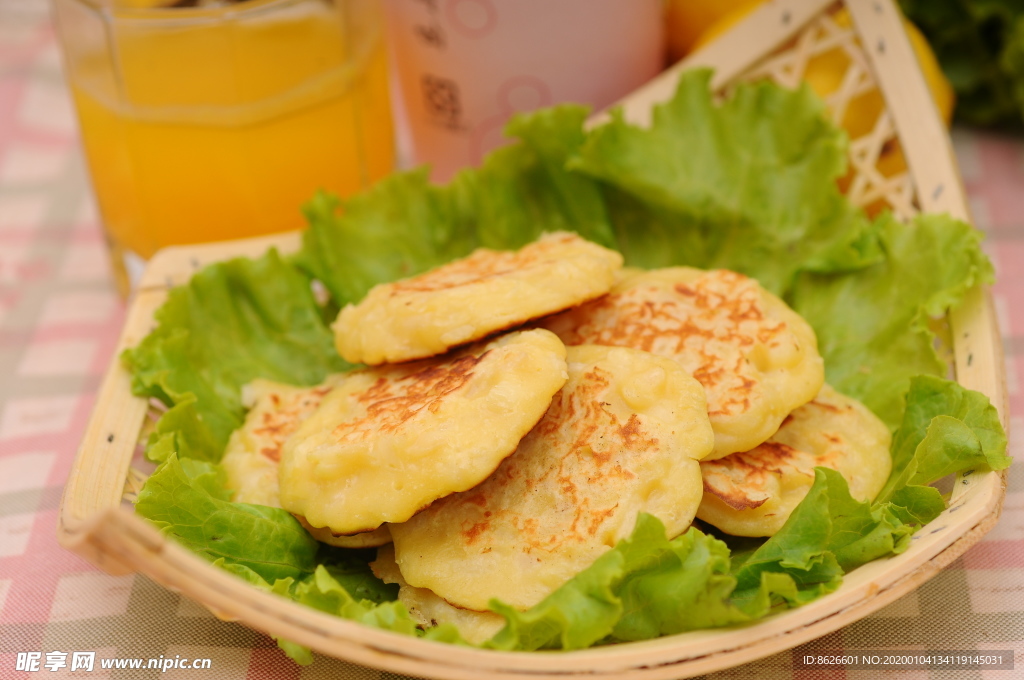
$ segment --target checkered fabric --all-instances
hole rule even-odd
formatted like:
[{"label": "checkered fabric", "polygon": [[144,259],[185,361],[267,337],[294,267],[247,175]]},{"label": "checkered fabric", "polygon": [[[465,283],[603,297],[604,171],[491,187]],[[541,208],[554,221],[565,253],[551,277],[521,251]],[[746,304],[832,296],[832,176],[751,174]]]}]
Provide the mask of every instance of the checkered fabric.
[{"label": "checkered fabric", "polygon": [[[307,669],[292,664],[266,636],[214,618],[200,607],[138,575],[110,577],[57,546],[55,528],[59,497],[104,371],[112,355],[125,311],[108,272],[107,257],[76,139],[74,116],[61,78],[59,57],[44,0],[0,0],[0,678],[62,677],[254,679],[381,678],[394,676],[321,656]],[[993,679],[1024,677],[1024,467],[1011,468],[1008,494],[1001,523],[976,547],[930,582],[873,616],[799,648],[710,677],[808,680],[812,678]],[[958,130],[953,137],[977,223],[988,231],[987,249],[999,269],[995,298],[1005,338],[1013,431],[1024,429],[1024,139]],[[834,650],[1015,649],[1017,671],[828,671],[799,669],[793,661],[806,653]],[[44,664],[37,673],[15,671],[17,652],[27,651],[61,652],[96,651],[97,665],[92,672],[49,671]],[[99,658],[210,657],[213,668],[204,671],[100,670]]]}]

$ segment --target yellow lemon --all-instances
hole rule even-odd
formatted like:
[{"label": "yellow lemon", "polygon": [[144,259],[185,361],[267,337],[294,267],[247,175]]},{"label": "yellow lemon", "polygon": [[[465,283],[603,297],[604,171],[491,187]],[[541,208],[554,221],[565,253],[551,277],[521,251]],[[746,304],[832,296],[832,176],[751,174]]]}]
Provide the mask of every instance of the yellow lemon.
[{"label": "yellow lemon", "polygon": [[[691,52],[695,43],[710,27],[715,26],[725,17],[734,14],[739,9],[759,4],[750,0],[667,0],[665,4],[665,24],[669,53],[673,62]],[[746,14],[745,11],[737,14],[736,20]]]}]

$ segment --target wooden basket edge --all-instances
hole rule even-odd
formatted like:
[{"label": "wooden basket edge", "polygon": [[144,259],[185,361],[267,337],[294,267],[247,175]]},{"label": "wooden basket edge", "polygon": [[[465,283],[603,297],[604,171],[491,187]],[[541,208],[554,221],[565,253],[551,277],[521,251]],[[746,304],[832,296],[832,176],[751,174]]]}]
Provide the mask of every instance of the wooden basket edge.
[{"label": "wooden basket edge", "polygon": [[[289,638],[323,653],[391,671],[422,675],[424,671],[450,680],[468,680],[486,672],[498,677],[559,678],[576,675],[654,680],[688,677],[756,660],[809,641],[883,607],[930,578],[976,543],[998,520],[1001,495],[994,506],[971,529],[917,567],[865,598],[806,624],[751,643],[676,660],[665,658],[665,653],[674,645],[671,637],[595,650],[551,653],[500,652],[458,649],[459,654],[448,645],[410,638],[334,617],[255,589],[163,537],[141,519],[122,508],[108,510],[67,534],[66,546],[78,554],[100,554],[121,573],[138,570],[173,590],[202,602],[228,620],[237,620],[255,629]],[[633,657],[625,666],[615,659]]]}]

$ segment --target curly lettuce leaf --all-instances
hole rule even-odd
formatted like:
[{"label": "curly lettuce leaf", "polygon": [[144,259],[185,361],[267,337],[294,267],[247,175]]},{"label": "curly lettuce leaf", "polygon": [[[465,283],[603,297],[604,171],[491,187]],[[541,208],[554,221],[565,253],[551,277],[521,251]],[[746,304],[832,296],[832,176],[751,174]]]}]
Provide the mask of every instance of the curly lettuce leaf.
[{"label": "curly lettuce leaf", "polygon": [[[629,264],[644,266],[683,264],[704,268],[729,268],[755,277],[770,290],[784,294],[800,270],[839,271],[858,268],[878,258],[869,220],[843,198],[835,182],[846,170],[846,136],[826,119],[822,104],[807,87],[792,92],[766,82],[740,85],[726,102],[717,105],[708,87],[711,72],[699,69],[682,75],[675,97],[653,108],[653,124],[646,130],[628,124],[613,110],[611,122],[593,129],[571,165],[627,194],[612,198],[619,241],[628,241]],[[654,213],[656,229],[648,231],[643,223],[648,210]]]},{"label": "curly lettuce leaf", "polygon": [[395,601],[374,602],[370,600],[358,600],[341,584],[337,570],[319,564],[313,574],[290,585],[289,596],[297,602],[343,618],[358,621],[367,625],[410,635],[416,635],[416,625],[403,605]]},{"label": "curly lettuce leaf", "polygon": [[650,267],[686,264],[701,267],[727,267],[758,277],[768,288],[783,294],[799,271],[846,271],[863,267],[881,257],[872,223],[841,196],[835,181],[846,169],[846,136],[824,117],[822,105],[807,88],[794,93],[767,83],[740,85],[724,104],[717,104],[707,87],[708,71],[683,74],[675,98],[655,108],[655,124],[647,131],[627,125],[614,112],[612,122],[584,133],[585,108],[568,105],[519,116],[510,121],[505,133],[521,142],[494,152],[479,169],[464,170],[447,186],[431,185],[424,169],[390,176],[364,194],[344,201],[322,193],[304,207],[310,225],[296,263],[324,284],[339,305],[360,300],[372,286],[433,268],[482,246],[503,249],[517,248],[546,231],[570,229],[593,241],[621,249],[630,265]]},{"label": "curly lettuce leaf", "polygon": [[298,265],[324,284],[339,305],[360,300],[374,285],[419,273],[468,254],[476,248],[514,249],[534,240],[545,231],[570,230],[603,245],[614,246],[614,238],[599,188],[592,180],[565,170],[566,161],[584,141],[583,123],[588,109],[567,104],[512,119],[505,131],[521,143],[494,151],[480,168],[463,171],[446,187],[430,184],[426,168],[391,175],[365,193],[343,201],[321,193],[303,208],[310,226],[304,234],[304,247],[295,260]]},{"label": "curly lettuce leaf", "polygon": [[136,512],[145,517],[164,533],[210,561],[222,559],[227,563],[246,567],[270,582],[280,578],[299,577],[313,572],[316,567],[318,544],[289,512],[278,508],[230,502],[223,471],[219,466],[203,461],[188,458],[180,459],[172,453],[149,478],[137,497]]},{"label": "curly lettuce leaf", "polygon": [[623,603],[623,611],[610,636],[610,640],[635,641],[694,630],[746,623],[765,616],[775,602],[796,592],[798,585],[786,575],[763,579],[749,600],[741,601],[735,597],[737,581],[731,570],[730,551],[725,543],[694,528],[670,541],[665,541],[663,525],[643,527],[638,523],[625,552],[625,573],[616,591]]},{"label": "curly lettuce leaf", "polygon": [[366,600],[377,604],[396,600],[399,588],[398,584],[387,584],[375,576],[369,564],[376,558],[377,550],[373,548],[367,549],[348,549],[321,544],[317,562],[326,566],[334,579],[355,599],[361,601]]},{"label": "curly lettuce leaf", "polygon": [[783,528],[746,559],[737,572],[739,599],[750,597],[746,592],[758,585],[764,573],[784,573],[790,575],[801,587],[793,605],[802,604],[834,589],[840,585],[843,574],[859,564],[905,550],[916,527],[907,525],[884,508],[878,508],[852,498],[845,479],[837,471],[820,467],[815,469],[815,480],[808,494],[795,510]]},{"label": "curly lettuce leaf", "polygon": [[222,457],[223,444],[210,430],[203,420],[197,407],[195,395],[187,392],[178,403],[161,415],[147,441],[145,455],[152,462],[161,463],[173,454],[177,454],[179,458],[193,458],[213,462],[218,461]]},{"label": "curly lettuce leaf", "polygon": [[[262,576],[246,566],[235,563],[230,563],[222,558],[213,562],[214,566],[221,568],[246,581],[251,585],[266,592],[290,599],[292,586],[295,581],[292,577],[277,579],[272,582],[267,582]],[[299,665],[306,666],[312,664],[314,659],[310,648],[280,637],[273,637],[281,650],[291,659]]]},{"label": "curly lettuce leaf", "polygon": [[[289,577],[270,582],[248,567],[219,560],[215,565],[225,569],[260,589],[324,612],[385,630],[453,644],[467,644],[452,624],[439,626],[426,631],[419,629],[404,606],[396,601],[398,586],[383,583],[375,578],[365,562],[350,559],[337,563],[327,560],[326,564],[319,564],[313,573],[300,579]],[[310,665],[313,661],[312,652],[309,648],[283,638],[275,638],[280,649],[290,658],[300,665]]]},{"label": "curly lettuce leaf", "polygon": [[731,572],[729,550],[723,542],[694,528],[670,541],[666,538],[664,525],[656,517],[641,513],[632,534],[534,607],[522,613],[496,599],[490,602],[491,609],[505,616],[507,625],[484,646],[497,649],[582,649],[600,642],[641,640],[684,631],[751,622],[766,615],[775,602],[800,599],[800,584],[786,574],[766,574],[753,589],[741,599],[733,597],[738,580]]},{"label": "curly lettuce leaf", "polygon": [[887,483],[878,496],[879,500],[897,500],[908,493],[906,487],[923,487],[950,474],[982,466],[997,470],[1007,468],[1012,460],[1006,456],[1007,438],[995,408],[983,394],[964,388],[957,383],[929,376],[919,376],[912,379],[906,400],[907,405],[901,425],[894,436],[892,445],[893,471]]},{"label": "curly lettuce leaf", "polygon": [[832,558],[843,573],[872,560],[905,551],[916,528],[936,518],[946,507],[938,490],[928,485],[950,474],[982,467],[1000,471],[1012,462],[1005,454],[1007,441],[996,411],[985,396],[949,380],[921,375],[911,380],[901,424],[892,441],[893,469],[888,481],[872,504],[852,499],[846,480],[836,471],[818,467],[811,490],[781,530],[747,558],[737,572],[741,589],[755,587],[761,572],[807,570]]},{"label": "curly lettuce leaf", "polygon": [[[194,413],[170,412],[163,417],[173,420],[193,414],[208,431],[198,436],[206,443],[216,442],[216,452],[205,448],[202,457],[218,461],[229,434],[242,423],[244,413],[240,398],[240,387],[258,376],[292,384],[309,385],[321,382],[328,373],[344,370],[350,367],[335,352],[331,333],[321,319],[308,279],[281,259],[275,249],[256,259],[241,258],[211,265],[197,272],[187,284],[172,290],[166,303],[156,313],[157,327],[137,347],[125,351],[122,358],[132,372],[133,393],[158,399],[170,407],[192,401]],[[151,458],[166,458],[168,442]],[[175,427],[169,423],[157,428],[164,436]]]},{"label": "curly lettuce leaf", "polygon": [[826,380],[838,390],[862,401],[893,429],[900,423],[911,375],[946,375],[946,365],[934,350],[935,335],[928,327],[929,318],[941,316],[960,303],[970,287],[993,280],[992,266],[980,248],[981,232],[945,215],[923,215],[906,225],[889,216],[880,217],[878,233],[886,258],[854,274],[802,273],[789,297],[790,305],[810,323],[817,334],[819,350],[825,362]]},{"label": "curly lettuce leaf", "polygon": [[623,610],[622,603],[613,590],[624,576],[624,560],[620,546],[597,559],[594,563],[529,610],[522,612],[496,599],[489,603],[490,609],[506,617],[506,626],[485,644],[489,647],[507,650],[516,649],[531,650],[555,648],[568,649],[587,648],[610,634]]}]

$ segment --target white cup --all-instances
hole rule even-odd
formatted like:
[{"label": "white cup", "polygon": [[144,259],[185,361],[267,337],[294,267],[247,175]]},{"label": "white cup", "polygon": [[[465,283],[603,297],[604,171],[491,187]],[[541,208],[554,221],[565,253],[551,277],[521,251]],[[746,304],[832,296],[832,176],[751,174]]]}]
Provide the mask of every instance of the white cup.
[{"label": "white cup", "polygon": [[511,114],[566,102],[589,104],[596,110],[604,108],[656,75],[664,65],[662,0],[387,0],[388,21],[397,79],[398,114],[407,127],[412,162],[432,165],[432,180],[445,181],[460,168],[478,164],[487,152],[507,142],[501,131]]}]

